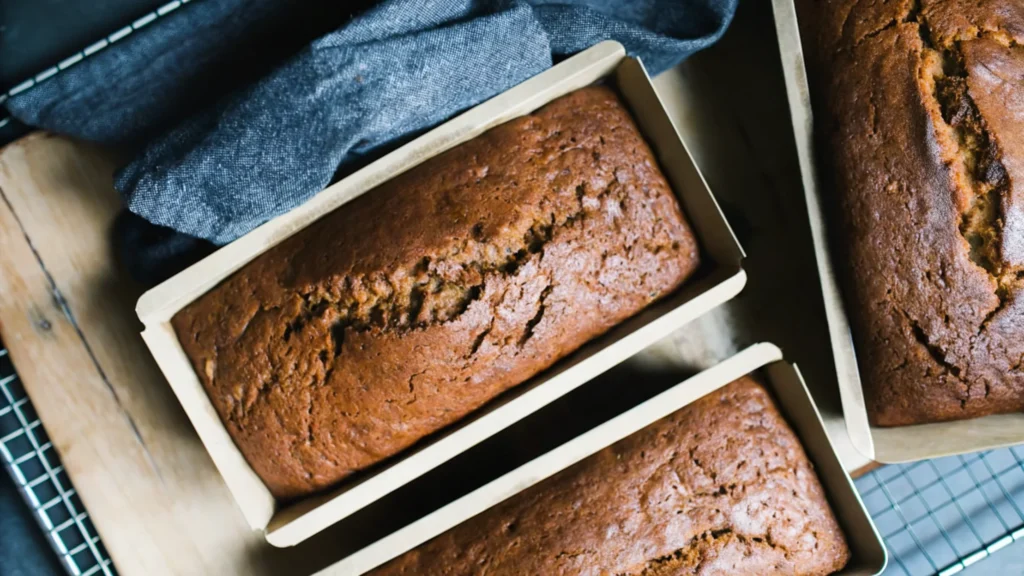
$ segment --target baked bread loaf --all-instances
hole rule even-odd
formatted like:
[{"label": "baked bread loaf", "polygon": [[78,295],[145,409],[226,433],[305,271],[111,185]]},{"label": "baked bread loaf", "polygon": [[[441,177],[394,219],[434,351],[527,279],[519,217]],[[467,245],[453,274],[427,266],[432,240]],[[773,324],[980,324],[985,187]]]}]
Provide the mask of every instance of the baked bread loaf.
[{"label": "baked bread loaf", "polygon": [[505,123],[384,183],[269,250],[176,314],[171,321],[183,348],[236,445],[276,498],[309,494],[383,460],[455,422],[678,287],[699,266],[698,246],[654,157],[615,93],[607,87],[589,87],[562,97],[530,115]]},{"label": "baked bread loaf", "polygon": [[1024,7],[1020,0],[904,0],[871,3],[852,0],[798,0],[798,12],[809,59],[816,120],[826,166],[825,195],[833,192],[839,232],[835,239],[871,422],[883,427],[968,418],[1024,410],[1024,114]]},{"label": "baked bread loaf", "polygon": [[423,575],[484,575],[612,574],[626,576],[684,574],[827,574],[840,570],[849,559],[849,548],[800,443],[774,405],[767,391],[749,375],[732,383],[469,520],[370,573],[374,576]]}]

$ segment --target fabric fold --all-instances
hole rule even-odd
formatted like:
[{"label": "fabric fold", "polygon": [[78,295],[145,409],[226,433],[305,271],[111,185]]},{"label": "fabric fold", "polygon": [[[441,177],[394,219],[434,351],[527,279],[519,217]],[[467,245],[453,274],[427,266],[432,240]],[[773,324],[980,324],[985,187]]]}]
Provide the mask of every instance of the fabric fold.
[{"label": "fabric fold", "polygon": [[[408,139],[550,67],[553,59],[575,53],[603,40],[616,39],[656,74],[717,40],[728,26],[738,0],[572,0],[527,2],[520,0],[387,0],[350,15],[326,3],[273,0],[198,0],[7,103],[12,115],[29,124],[85,139],[135,149],[135,155],[114,180],[129,209],[147,222],[221,245],[309,199],[332,181]],[[177,246],[197,247],[170,234],[137,232],[122,236],[157,238],[172,247],[146,250],[179,267],[188,258],[165,256]],[[325,22],[343,22],[324,35]],[[128,228],[142,226],[134,218]]]}]

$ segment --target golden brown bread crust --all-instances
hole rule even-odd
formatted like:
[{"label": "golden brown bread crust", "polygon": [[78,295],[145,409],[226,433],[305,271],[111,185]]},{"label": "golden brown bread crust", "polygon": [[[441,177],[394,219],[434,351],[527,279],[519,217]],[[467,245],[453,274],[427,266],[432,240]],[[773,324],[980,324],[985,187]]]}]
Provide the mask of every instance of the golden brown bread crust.
[{"label": "golden brown bread crust", "polygon": [[494,576],[536,574],[651,576],[685,574],[828,574],[841,569],[849,559],[849,549],[812,467],[794,433],[776,409],[766,390],[752,376],[732,383],[469,520],[374,571],[373,576],[424,575]]},{"label": "golden brown bread crust", "polygon": [[798,10],[808,52],[819,134],[833,177],[839,232],[836,238],[871,423],[885,427],[1024,411],[1024,109],[1024,7],[1018,0],[900,0],[886,3],[863,0],[800,0]]},{"label": "golden brown bread crust", "polygon": [[181,344],[237,446],[277,498],[295,497],[321,489],[388,457],[456,421],[679,286],[698,266],[698,246],[656,161],[616,94],[606,87],[591,87],[569,94],[534,113],[498,127],[387,182],[268,251],[175,315],[172,322]]}]

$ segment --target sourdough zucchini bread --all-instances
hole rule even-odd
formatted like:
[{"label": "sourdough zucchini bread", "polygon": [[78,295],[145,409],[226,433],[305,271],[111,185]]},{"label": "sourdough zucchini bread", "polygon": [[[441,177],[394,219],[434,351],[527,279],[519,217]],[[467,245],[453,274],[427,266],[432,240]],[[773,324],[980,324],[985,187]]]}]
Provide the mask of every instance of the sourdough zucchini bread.
[{"label": "sourdough zucchini bread", "polygon": [[674,195],[627,110],[609,87],[589,87],[564,96],[530,115],[508,122],[417,166],[347,204],[269,250],[176,314],[171,321],[183,348],[236,445],[276,498],[292,498],[320,490],[406,449],[419,440],[450,425],[678,287],[699,266],[698,246]]},{"label": "sourdough zucchini bread", "polygon": [[887,2],[848,0],[798,0],[798,12],[808,58],[817,129],[826,166],[825,195],[833,192],[838,231],[833,243],[840,261],[870,420],[874,425],[893,426],[968,418],[1024,410],[1024,127],[1024,10],[1020,0],[898,0]]},{"label": "sourdough zucchini bread", "polygon": [[784,574],[823,575],[842,569],[850,557],[849,548],[802,446],[774,405],[767,391],[749,375],[724,387],[469,520],[370,573],[374,576],[423,575],[571,575]]}]

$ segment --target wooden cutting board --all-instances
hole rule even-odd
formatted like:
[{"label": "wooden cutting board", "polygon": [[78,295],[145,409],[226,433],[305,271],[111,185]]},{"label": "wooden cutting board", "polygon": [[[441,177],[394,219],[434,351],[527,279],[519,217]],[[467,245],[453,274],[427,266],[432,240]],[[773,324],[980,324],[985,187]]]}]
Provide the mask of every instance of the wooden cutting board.
[{"label": "wooden cutting board", "polygon": [[[308,574],[333,562],[332,543],[338,540],[329,530],[287,551],[270,547],[259,533],[249,531],[192,428],[141,341],[133,304],[142,290],[119,269],[111,250],[110,230],[122,203],[110,184],[117,159],[107,150],[38,132],[0,150],[0,334],[42,421],[121,574]],[[737,300],[683,329],[671,339],[694,369],[708,365],[757,340],[773,340],[802,368],[846,468],[856,471],[869,463],[850,446],[840,412],[789,121],[768,3],[744,3],[730,32],[719,45],[656,79],[656,86],[748,253],[749,286]]]},{"label": "wooden cutting board", "polygon": [[122,203],[111,184],[115,163],[113,155],[96,147],[38,132],[0,150],[0,334],[44,425],[118,569],[124,574],[308,574],[332,560],[324,539],[288,550],[271,548],[258,533],[249,531],[212,463],[141,340],[133,309],[141,290],[118,269],[111,250],[109,232]]}]

